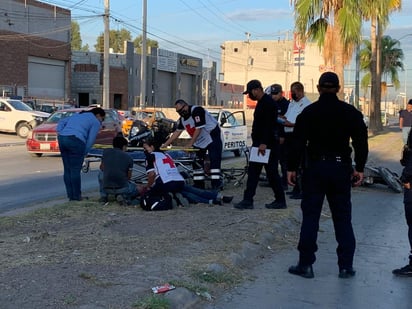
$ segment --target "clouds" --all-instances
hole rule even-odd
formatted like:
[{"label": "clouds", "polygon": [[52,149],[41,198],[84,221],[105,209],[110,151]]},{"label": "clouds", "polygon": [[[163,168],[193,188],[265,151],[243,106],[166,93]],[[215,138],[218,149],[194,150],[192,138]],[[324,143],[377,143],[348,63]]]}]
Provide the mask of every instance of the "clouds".
[{"label": "clouds", "polygon": [[237,10],[233,12],[227,13],[224,15],[230,20],[238,22],[253,21],[258,21],[260,22],[266,20],[289,19],[292,17],[292,11],[283,9],[261,9],[255,8],[257,9],[249,9]]}]

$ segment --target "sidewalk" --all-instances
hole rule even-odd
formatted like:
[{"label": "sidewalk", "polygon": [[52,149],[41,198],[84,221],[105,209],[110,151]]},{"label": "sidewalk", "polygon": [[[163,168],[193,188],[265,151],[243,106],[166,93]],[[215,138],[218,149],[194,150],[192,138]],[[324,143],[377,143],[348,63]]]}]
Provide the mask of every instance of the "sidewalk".
[{"label": "sidewalk", "polygon": [[[210,309],[223,309],[230,308],[242,309],[257,308],[261,309],[290,308],[383,308],[410,308],[412,303],[412,293],[410,293],[412,278],[399,278],[392,275],[392,269],[406,265],[409,252],[409,245],[403,207],[403,194],[397,194],[381,185],[356,188],[352,191],[353,223],[357,244],[354,263],[354,267],[357,271],[356,276],[350,279],[339,279],[336,252],[336,243],[333,226],[326,202],[319,229],[317,260],[314,265],[315,279],[305,279],[288,273],[288,267],[297,263],[298,255],[296,248],[274,253],[254,269],[250,275],[255,281],[247,282],[218,298],[217,302],[205,308]],[[390,130],[387,134],[374,137],[370,143],[371,153],[367,162],[387,167],[396,172],[402,171],[399,160],[401,146],[399,130]]]},{"label": "sidewalk", "polygon": [[406,225],[403,212],[402,195],[382,190],[360,190],[353,194],[353,221],[357,242],[354,265],[357,272],[356,277],[349,279],[339,279],[336,254],[335,252],[336,244],[331,220],[323,220],[320,225],[317,260],[314,265],[315,279],[306,279],[289,274],[287,270],[290,265],[297,263],[298,253],[296,249],[276,253],[263,264],[255,269],[252,276],[256,276],[256,281],[247,283],[236,288],[214,305],[206,308],[211,309],[233,308],[240,309],[258,308],[263,309],[286,308],[387,308],[410,308],[412,301],[412,294],[410,290],[412,282],[411,278],[399,278],[392,275],[391,269],[406,265],[409,248],[407,237]]}]

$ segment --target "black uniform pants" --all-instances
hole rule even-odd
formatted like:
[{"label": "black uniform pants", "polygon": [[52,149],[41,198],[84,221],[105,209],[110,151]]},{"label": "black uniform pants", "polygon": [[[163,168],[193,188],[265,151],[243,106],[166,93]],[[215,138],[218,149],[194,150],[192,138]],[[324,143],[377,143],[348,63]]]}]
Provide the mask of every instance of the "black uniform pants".
[{"label": "black uniform pants", "polygon": [[253,198],[256,193],[256,190],[261,172],[264,166],[266,173],[269,184],[273,191],[276,201],[283,202],[285,201],[285,196],[278,170],[278,162],[279,160],[278,156],[279,152],[273,149],[272,148],[269,158],[268,163],[266,164],[254,162],[249,162],[247,184],[243,199],[249,201],[253,202]]},{"label": "black uniform pants", "polygon": [[408,236],[410,247],[410,255],[409,257],[410,265],[412,265],[412,189],[404,189],[404,205],[406,221],[408,226]]},{"label": "black uniform pants", "polygon": [[302,222],[298,249],[300,254],[298,262],[302,265],[312,265],[316,259],[315,253],[318,249],[317,244],[317,235],[319,228],[319,221],[325,196],[326,196],[331,212],[335,231],[335,235],[338,245],[336,250],[338,258],[338,264],[339,268],[348,268],[352,267],[356,243],[351,221],[351,179],[352,167],[350,162],[337,162],[333,160],[320,160],[316,161],[310,161],[303,172],[303,198],[301,203],[302,215]]},{"label": "black uniform pants", "polygon": [[213,189],[219,190],[222,185],[221,169],[221,165],[223,146],[221,135],[220,127],[217,125],[210,133],[212,141],[205,149],[201,149],[196,153],[198,160],[201,165],[200,167],[195,164],[194,167],[194,186],[200,188],[205,188],[205,167],[204,165],[206,154],[208,154],[210,162],[210,174],[212,190]]}]

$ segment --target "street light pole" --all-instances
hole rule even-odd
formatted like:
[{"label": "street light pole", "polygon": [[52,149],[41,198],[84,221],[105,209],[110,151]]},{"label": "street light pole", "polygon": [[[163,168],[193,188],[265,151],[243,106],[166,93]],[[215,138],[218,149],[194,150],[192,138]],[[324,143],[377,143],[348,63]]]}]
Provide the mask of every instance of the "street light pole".
[{"label": "street light pole", "polygon": [[[251,62],[249,53],[250,41],[250,34],[249,32],[245,32],[246,38],[245,44],[247,44],[247,54],[246,58],[245,75],[245,89],[248,82],[248,74],[249,66]],[[246,111],[247,100],[247,96],[246,95],[244,100],[243,107],[243,111]]]},{"label": "street light pole", "polygon": [[104,43],[103,50],[104,48],[103,55],[104,60],[103,63],[103,108],[110,108],[110,80],[109,76],[110,70],[110,65],[109,56],[110,58],[109,47],[110,28],[109,26],[110,8],[109,0],[105,0],[104,4],[105,8],[104,21]]},{"label": "street light pole", "polygon": [[[405,63],[405,76],[404,87],[405,95],[404,104],[404,108],[406,108],[407,96],[407,66]],[[401,38],[397,39],[399,41],[409,36],[412,36],[412,34],[405,34],[407,35],[403,35]]]},{"label": "street light pole", "polygon": [[147,15],[147,0],[143,0],[142,5],[142,14],[143,20],[142,18],[143,23],[142,28],[142,36],[141,57],[141,79],[140,88],[141,86],[140,93],[140,107],[145,106],[146,100],[146,69],[147,47],[147,37],[146,39],[147,33],[147,23],[146,19]]},{"label": "street light pole", "polygon": [[404,104],[404,108],[406,108],[407,98],[407,66],[405,63],[405,74],[404,89],[405,95]]}]

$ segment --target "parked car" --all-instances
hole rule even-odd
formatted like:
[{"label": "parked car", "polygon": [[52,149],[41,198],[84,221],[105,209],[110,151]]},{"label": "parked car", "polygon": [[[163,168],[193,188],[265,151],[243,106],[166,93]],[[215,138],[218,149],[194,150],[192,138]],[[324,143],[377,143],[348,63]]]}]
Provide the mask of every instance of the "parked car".
[{"label": "parked car", "polygon": [[[27,139],[26,144],[27,151],[34,156],[40,157],[44,154],[59,154],[60,152],[58,144],[56,130],[57,124],[60,119],[68,117],[85,109],[86,108],[74,108],[70,109],[65,109],[54,112],[44,123],[32,130]],[[113,138],[121,132],[121,122],[115,109],[105,109],[106,115],[96,139],[95,144],[112,145]]]},{"label": "parked car", "polygon": [[123,135],[128,136],[134,120],[138,120],[142,121],[147,125],[150,130],[154,122],[161,119],[167,119],[171,121],[175,121],[167,118],[165,114],[162,111],[154,109],[143,109],[136,111],[123,111],[119,110],[118,113],[125,117],[122,127]]},{"label": "parked car", "polygon": [[122,130],[123,136],[127,137],[128,136],[134,120],[131,112],[127,110],[117,110],[121,123]]},{"label": "parked car", "polygon": [[31,130],[46,120],[51,114],[45,112],[35,111],[27,105],[20,100],[5,98],[0,98],[0,131],[5,132],[15,133],[22,138],[26,138]]},{"label": "parked car", "polygon": [[167,118],[165,114],[162,111],[154,109],[141,109],[143,110],[136,111],[135,115],[133,115],[134,120],[135,119],[144,121],[148,126],[150,128],[155,121],[161,119]]},{"label": "parked car", "polygon": [[[247,144],[247,127],[246,122],[245,115],[244,111],[238,111],[231,113],[230,111],[219,109],[208,109],[209,113],[217,120],[221,128],[221,132],[223,145],[223,151],[232,151],[236,156],[240,156],[242,150]],[[176,145],[183,145],[185,144],[184,140],[190,139],[190,137],[186,130],[182,133],[177,141]]]}]

